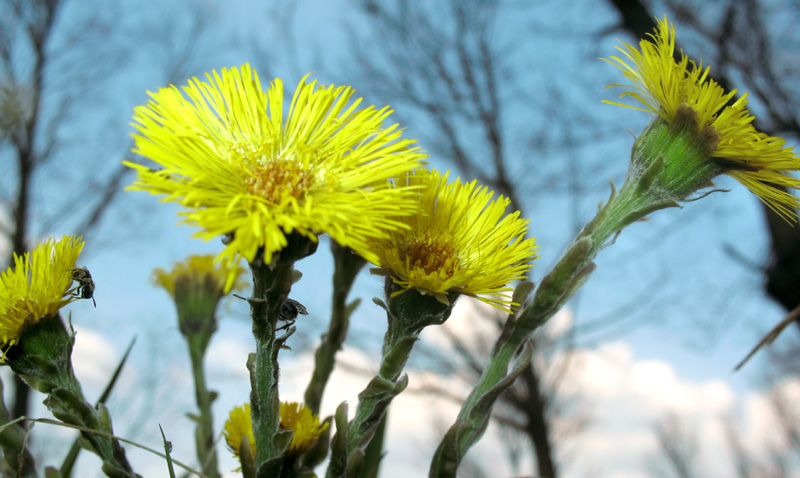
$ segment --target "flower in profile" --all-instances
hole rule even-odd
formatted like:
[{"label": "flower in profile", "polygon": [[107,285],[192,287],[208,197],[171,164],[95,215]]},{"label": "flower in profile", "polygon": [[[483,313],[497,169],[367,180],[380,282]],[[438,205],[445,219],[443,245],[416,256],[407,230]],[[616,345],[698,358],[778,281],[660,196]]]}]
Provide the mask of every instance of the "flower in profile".
[{"label": "flower in profile", "polygon": [[[153,275],[153,282],[164,289],[175,299],[188,282],[195,288],[202,289],[206,294],[219,300],[224,294],[233,290],[241,290],[247,285],[242,276],[247,272],[245,268],[238,265],[234,267],[233,271],[229,271],[227,267],[215,263],[214,256],[210,255],[192,255],[183,261],[175,263],[170,271],[160,268],[155,269]],[[226,284],[231,274],[235,277],[233,281],[227,289]]]},{"label": "flower in profile", "polygon": [[795,189],[800,188],[800,181],[789,173],[800,169],[800,158],[785,143],[783,139],[769,136],[756,130],[752,122],[756,119],[747,109],[747,93],[735,100],[736,90],[726,93],[722,87],[709,77],[709,68],[696,63],[681,53],[681,61],[675,61],[675,30],[666,18],[658,21],[656,32],[640,42],[639,49],[627,44],[617,48],[625,57],[612,56],[605,60],[620,69],[631,84],[613,84],[608,87],[619,86],[627,88],[619,97],[631,97],[639,105],[632,105],[605,101],[612,104],[655,113],[668,124],[679,121],[688,108],[698,129],[706,132],[706,137],[713,137],[707,155],[717,167],[714,173],[730,175],[745,186],[778,214],[789,220],[796,220],[796,210],[800,203],[797,197],[772,185]]},{"label": "flower in profile", "polygon": [[[318,440],[321,433],[327,429],[328,422],[320,426],[319,418],[303,404],[295,402],[281,402],[280,411],[281,428],[293,431],[292,440],[287,451],[287,455],[297,457],[307,450]],[[256,444],[253,432],[250,403],[246,403],[241,407],[234,408],[230,413],[224,427],[224,434],[226,442],[236,456],[239,456],[239,447],[245,435],[250,445],[252,456],[256,456]]]},{"label": "flower in profile", "polygon": [[242,279],[246,269],[237,264],[230,268],[221,264],[216,264],[213,255],[193,255],[181,262],[176,263],[170,271],[159,268],[155,269],[153,275],[153,282],[164,289],[169,293],[176,305],[180,330],[185,337],[196,336],[190,343],[200,346],[204,351],[217,327],[216,310],[221,299],[228,291],[244,289],[246,282]]},{"label": "flower in profile", "polygon": [[230,411],[228,420],[225,422],[223,434],[227,444],[237,458],[240,452],[240,445],[245,437],[247,438],[252,456],[256,457],[256,444],[253,432],[250,403],[245,403],[242,407],[237,407]]},{"label": "flower in profile", "polygon": [[20,256],[14,253],[14,267],[6,270],[0,276],[0,335],[5,350],[18,343],[22,331],[25,326],[55,317],[60,309],[81,297],[70,288],[73,282],[72,270],[85,243],[81,237],[64,236],[58,241],[51,238],[40,244],[32,251]]},{"label": "flower in profile", "polygon": [[466,184],[457,179],[448,183],[448,174],[420,169],[413,173],[396,179],[397,186],[416,186],[421,212],[401,219],[410,227],[392,232],[389,238],[374,240],[372,247],[379,259],[377,263],[402,289],[396,295],[412,288],[423,294],[435,296],[442,303],[448,304],[447,294],[453,292],[468,295],[505,310],[510,310],[511,302],[506,293],[512,290],[508,283],[524,278],[536,254],[537,247],[533,238],[525,238],[529,221],[521,218],[519,211],[506,215],[505,210],[510,201],[502,196],[492,201],[494,193],[485,187],[479,187],[476,181]]},{"label": "flower in profile", "polygon": [[283,83],[277,78],[265,92],[258,77],[249,65],[207,73],[205,82],[194,77],[180,92],[174,85],[151,94],[149,104],[135,108],[135,152],[159,164],[160,170],[129,162],[124,163],[138,172],[138,180],[128,188],[166,196],[163,201],[177,202],[186,208],[184,222],[200,227],[197,236],[207,239],[226,235],[228,245],[220,255],[232,267],[241,256],[251,261],[261,249],[265,263],[271,263],[273,255],[287,245],[287,235],[294,232],[313,240],[323,233],[362,254],[370,255],[365,245],[369,238],[385,237],[387,231],[403,226],[396,218],[414,212],[416,205],[408,191],[374,186],[375,182],[414,169],[425,156],[409,139],[403,139],[399,125],[383,126],[392,111],[387,106],[379,110],[372,106],[359,109],[360,99],[350,102],[354,90],[348,87],[321,86],[301,79],[285,117]]}]

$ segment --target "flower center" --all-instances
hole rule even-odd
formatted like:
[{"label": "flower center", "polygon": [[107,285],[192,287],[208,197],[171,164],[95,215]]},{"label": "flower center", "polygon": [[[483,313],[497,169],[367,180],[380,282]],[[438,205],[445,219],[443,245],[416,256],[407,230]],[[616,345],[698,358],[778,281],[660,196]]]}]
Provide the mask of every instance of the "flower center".
[{"label": "flower center", "polygon": [[262,197],[275,204],[281,204],[291,197],[300,201],[315,183],[314,174],[301,163],[296,161],[281,159],[272,159],[265,161],[259,161],[256,166],[251,172],[252,176],[248,178],[246,182],[248,189],[252,194]]},{"label": "flower center", "polygon": [[427,274],[437,273],[441,275],[442,273],[448,277],[452,277],[460,262],[451,241],[443,241],[426,236],[408,245],[405,252],[406,259],[411,267],[421,269]]}]

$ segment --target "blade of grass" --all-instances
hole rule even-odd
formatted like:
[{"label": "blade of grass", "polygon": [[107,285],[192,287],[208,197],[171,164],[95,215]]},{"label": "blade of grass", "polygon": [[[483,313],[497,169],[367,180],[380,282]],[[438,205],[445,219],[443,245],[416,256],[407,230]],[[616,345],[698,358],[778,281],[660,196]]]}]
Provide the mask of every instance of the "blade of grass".
[{"label": "blade of grass", "polygon": [[173,466],[172,460],[170,454],[172,450],[172,443],[167,440],[163,431],[163,429],[159,423],[159,429],[161,433],[163,441],[168,469],[170,478],[176,478],[175,472]]},{"label": "blade of grass", "polygon": [[[23,416],[19,419],[38,423],[42,423],[52,425],[59,426],[114,439],[133,446],[165,459],[167,459],[166,455],[152,448],[124,438],[117,436],[113,434],[87,428],[80,426],[68,424],[56,420],[45,418],[34,418]],[[210,478],[199,471],[194,469],[182,462],[172,459],[172,463],[192,474],[202,478]]]}]

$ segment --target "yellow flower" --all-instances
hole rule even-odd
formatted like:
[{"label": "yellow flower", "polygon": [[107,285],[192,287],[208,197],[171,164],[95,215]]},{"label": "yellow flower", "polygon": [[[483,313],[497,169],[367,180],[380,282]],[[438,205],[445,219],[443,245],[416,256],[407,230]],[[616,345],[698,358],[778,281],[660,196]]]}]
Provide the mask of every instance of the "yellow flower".
[{"label": "yellow flower", "polygon": [[293,431],[293,436],[288,451],[288,455],[298,456],[310,448],[318,439],[321,433],[328,427],[328,422],[320,426],[318,415],[314,415],[312,411],[303,404],[295,402],[282,402],[280,408],[281,427]]},{"label": "yellow flower", "polygon": [[390,239],[374,241],[372,247],[379,259],[376,264],[385,269],[397,284],[404,288],[394,296],[412,288],[424,294],[434,295],[440,302],[447,303],[447,292],[456,292],[474,297],[504,310],[510,310],[511,302],[505,293],[513,289],[506,284],[524,278],[537,249],[534,238],[525,238],[528,221],[519,217],[519,211],[505,216],[505,210],[510,201],[502,196],[492,202],[493,192],[484,187],[479,187],[476,181],[466,184],[457,179],[451,183],[447,182],[448,172],[443,176],[435,170],[431,172],[422,169],[395,181],[400,185],[416,186],[422,210],[417,214],[403,219],[411,228],[391,232]]},{"label": "yellow flower", "polygon": [[206,74],[207,82],[194,78],[180,91],[174,85],[151,94],[149,104],[135,108],[135,152],[156,162],[162,169],[124,162],[138,171],[138,180],[129,188],[167,196],[163,200],[178,203],[187,208],[184,222],[202,228],[196,235],[207,240],[225,234],[229,240],[221,256],[230,267],[242,256],[251,261],[261,247],[267,264],[287,243],[287,234],[295,232],[314,240],[324,232],[341,244],[369,256],[365,243],[371,237],[385,237],[386,231],[402,227],[396,217],[411,214],[416,206],[407,191],[374,187],[374,183],[417,167],[424,154],[416,148],[410,149],[414,141],[402,138],[399,125],[383,126],[392,111],[387,106],[379,110],[372,106],[358,109],[361,99],[349,103],[354,91],[348,87],[323,86],[302,80],[295,93],[288,113],[284,119],[284,93],[282,80],[276,79],[265,92],[256,73],[247,65]]},{"label": "yellow flower", "polygon": [[195,337],[189,340],[190,347],[199,346],[204,350],[217,328],[216,312],[219,302],[228,291],[244,289],[246,282],[241,278],[247,269],[235,264],[231,269],[223,265],[216,264],[213,255],[193,255],[181,262],[176,263],[170,272],[160,268],[154,269],[153,282],[167,291],[175,303],[177,309],[180,332],[187,337]]},{"label": "yellow flower", "polygon": [[[175,299],[176,293],[176,285],[184,281],[191,281],[200,285],[207,294],[218,299],[231,290],[241,290],[246,284],[242,277],[247,270],[240,266],[235,266],[232,272],[228,268],[215,264],[214,257],[210,255],[192,255],[183,261],[176,263],[170,271],[160,268],[155,269],[153,275],[153,282],[164,289]],[[229,287],[225,287],[231,273],[234,277]]]},{"label": "yellow flower", "polygon": [[[280,408],[281,428],[292,430],[293,436],[287,452],[289,456],[298,456],[310,448],[318,439],[321,433],[327,429],[328,422],[320,426],[318,417],[303,404],[295,402],[282,402]],[[229,417],[224,426],[224,434],[227,443],[235,455],[239,455],[238,451],[239,445],[246,435],[250,444],[252,455],[256,457],[256,445],[253,432],[250,403],[246,403],[241,407],[234,408],[230,413]]]},{"label": "yellow flower", "polygon": [[658,21],[658,26],[654,34],[649,35],[652,40],[641,40],[639,49],[627,44],[617,48],[625,57],[613,56],[605,60],[617,67],[632,84],[611,84],[629,89],[619,96],[633,98],[640,106],[605,101],[609,103],[657,114],[669,124],[676,118],[680,105],[686,105],[695,112],[699,129],[713,128],[719,141],[710,156],[723,166],[724,172],[739,181],[777,213],[787,219],[796,220],[796,210],[800,202],[795,195],[772,186],[778,185],[794,189],[800,188],[800,180],[791,176],[790,171],[800,170],[800,160],[781,138],[771,137],[756,130],[752,123],[755,118],[747,109],[747,93],[733,102],[736,90],[727,93],[709,75],[709,69],[697,64],[681,53],[681,62],[674,61],[675,41],[675,29],[666,18]]},{"label": "yellow flower", "polygon": [[239,457],[239,447],[244,437],[247,436],[250,445],[252,456],[256,457],[256,444],[253,432],[250,403],[245,403],[243,406],[234,408],[229,414],[229,417],[225,424],[223,433],[227,444],[233,452],[235,456]]},{"label": "yellow flower", "polygon": [[70,287],[73,282],[71,269],[75,268],[76,261],[85,243],[81,237],[63,236],[59,242],[51,238],[40,244],[32,251],[19,256],[14,253],[14,267],[6,270],[0,276],[0,333],[5,349],[16,344],[25,325],[37,323],[41,320],[55,317],[60,309],[79,298]]}]

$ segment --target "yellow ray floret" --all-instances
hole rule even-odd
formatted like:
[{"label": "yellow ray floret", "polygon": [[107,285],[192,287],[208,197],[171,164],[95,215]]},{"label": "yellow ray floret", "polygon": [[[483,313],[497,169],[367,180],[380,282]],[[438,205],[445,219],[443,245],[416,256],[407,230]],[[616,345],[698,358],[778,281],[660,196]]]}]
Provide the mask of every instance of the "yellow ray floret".
[{"label": "yellow ray floret", "polygon": [[417,167],[424,154],[411,146],[414,141],[402,138],[398,125],[383,126],[392,111],[388,108],[359,107],[360,99],[350,102],[353,90],[348,87],[321,86],[304,78],[296,89],[288,113],[284,118],[284,93],[282,80],[276,79],[265,92],[258,77],[248,65],[206,74],[206,81],[194,78],[181,90],[173,86],[151,93],[149,104],[135,108],[135,152],[157,163],[160,169],[124,162],[138,171],[138,180],[129,188],[166,196],[163,201],[177,202],[187,209],[184,222],[200,227],[198,236],[207,239],[227,235],[229,240],[221,255],[231,267],[242,256],[251,261],[261,247],[267,264],[287,243],[286,235],[295,231],[314,240],[324,232],[340,243],[368,256],[364,245],[369,237],[385,237],[387,231],[403,226],[396,218],[413,212],[416,206],[407,191],[372,186],[377,179],[391,177]]},{"label": "yellow ray floret", "polygon": [[502,196],[492,201],[494,193],[486,188],[478,186],[477,181],[465,184],[458,179],[448,184],[448,174],[442,175],[436,171],[419,170],[396,180],[399,186],[417,187],[420,204],[420,213],[402,219],[410,228],[392,232],[388,239],[375,241],[372,247],[379,259],[376,264],[385,269],[397,284],[407,289],[415,289],[425,294],[431,294],[445,302],[448,292],[457,292],[478,298],[485,302],[506,310],[511,308],[510,298],[504,294],[513,289],[507,285],[513,281],[524,278],[537,249],[534,238],[525,238],[528,221],[519,217],[519,211],[506,215],[505,211],[510,201]]},{"label": "yellow ray floret", "polygon": [[725,172],[747,187],[771,208],[785,218],[796,220],[796,208],[800,205],[797,197],[770,185],[774,184],[794,189],[800,188],[800,181],[789,174],[800,169],[800,158],[781,138],[769,136],[756,130],[752,122],[756,119],[747,109],[747,93],[735,100],[736,90],[727,93],[709,75],[709,68],[696,63],[681,53],[681,61],[675,61],[675,30],[666,18],[659,20],[656,32],[640,42],[638,49],[627,43],[617,48],[623,56],[611,56],[607,61],[620,69],[631,84],[611,84],[627,89],[619,97],[631,97],[639,106],[606,101],[611,104],[637,109],[657,114],[667,122],[672,122],[680,105],[686,104],[696,112],[699,128],[713,127],[719,138],[719,143],[711,156],[733,161],[726,163],[732,167]]},{"label": "yellow ray floret", "polygon": [[40,244],[32,251],[19,256],[14,253],[14,266],[9,268],[0,275],[0,337],[4,348],[17,344],[24,325],[36,323],[43,319],[55,317],[58,311],[63,307],[79,298],[70,289],[73,281],[71,269],[75,268],[76,262],[85,242],[79,237],[65,236],[59,241],[50,239]]}]

